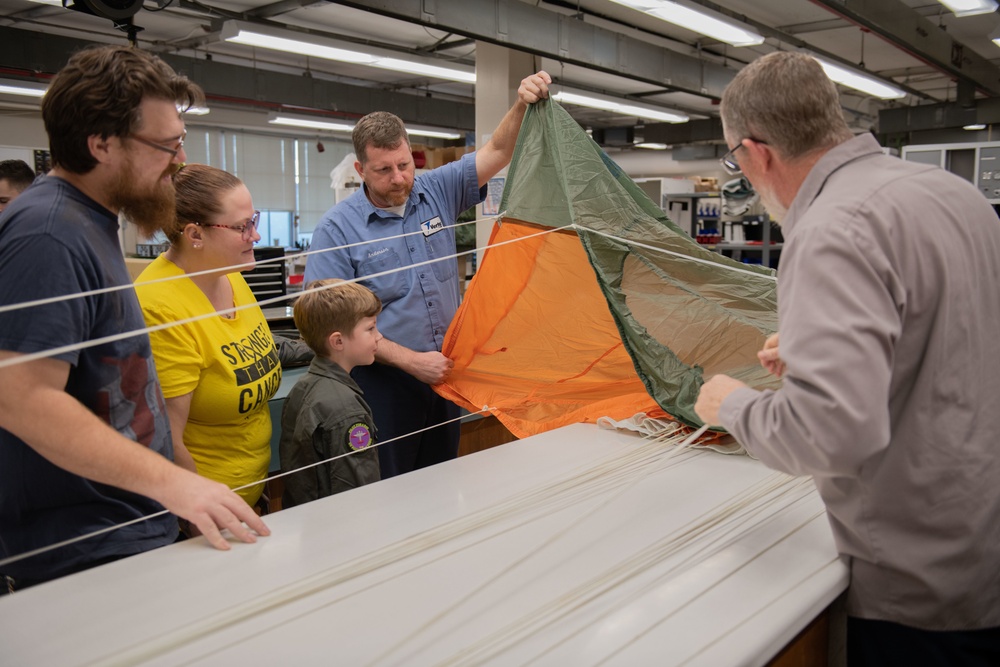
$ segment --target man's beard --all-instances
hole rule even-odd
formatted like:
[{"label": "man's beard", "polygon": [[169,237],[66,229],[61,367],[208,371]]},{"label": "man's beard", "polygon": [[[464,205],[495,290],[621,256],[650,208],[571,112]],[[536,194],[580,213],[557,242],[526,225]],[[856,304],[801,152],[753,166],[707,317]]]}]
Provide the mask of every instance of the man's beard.
[{"label": "man's beard", "polygon": [[130,159],[112,182],[109,202],[113,208],[118,210],[122,216],[137,227],[140,235],[145,238],[149,238],[159,231],[166,231],[173,226],[176,218],[175,191],[172,182],[159,180],[151,188],[143,189],[138,186],[133,177],[132,163]]},{"label": "man's beard", "polygon": [[413,187],[412,183],[407,183],[402,192],[382,192],[372,191],[369,187],[369,191],[375,195],[377,199],[385,203],[390,207],[396,207],[404,205],[408,199]]}]

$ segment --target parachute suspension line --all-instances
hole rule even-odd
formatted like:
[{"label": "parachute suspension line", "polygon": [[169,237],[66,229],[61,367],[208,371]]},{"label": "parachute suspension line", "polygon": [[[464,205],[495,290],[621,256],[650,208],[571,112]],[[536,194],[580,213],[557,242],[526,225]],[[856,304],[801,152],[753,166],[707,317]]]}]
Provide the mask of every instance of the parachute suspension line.
[{"label": "parachute suspension line", "polygon": [[[232,488],[234,492],[262,484],[340,459],[360,452],[373,450],[383,445],[455,422],[460,421],[491,411],[490,406],[484,406],[481,410],[433,425],[380,442],[374,443],[361,450],[355,450],[342,454],[289,471],[280,473],[264,479]],[[168,514],[169,510],[163,510],[158,512],[104,528],[0,560],[0,568],[10,564],[93,538],[119,529]]]},{"label": "parachute suspension line", "polygon": [[[18,310],[108,293],[133,289],[137,286],[149,285],[222,272],[231,273],[251,269],[256,266],[282,262],[367,245],[374,243],[423,235],[423,230],[385,237],[370,241],[358,242],[327,248],[302,252],[240,264],[148,280],[64,295],[4,305],[0,305],[0,313]],[[449,227],[460,227],[490,220],[494,218],[484,218],[455,224]],[[285,295],[280,300],[293,298],[297,295]]]},{"label": "parachute suspension line", "polygon": [[724,269],[739,273],[743,273],[773,281],[777,280],[776,276],[756,272],[736,266],[695,257],[679,252],[620,237],[576,224],[571,225],[578,231],[583,231],[607,238],[626,245],[668,254],[684,260],[696,262],[708,265],[714,268]]},{"label": "parachute suspension line", "polygon": [[[438,262],[451,260],[478,252],[478,248],[371,274],[363,277],[348,279],[338,283],[305,290],[296,294],[279,296],[229,308],[222,309],[183,319],[119,333],[81,342],[32,353],[22,354],[0,361],[0,369],[7,367],[101,345],[174,327],[254,308],[265,306],[295,298],[300,295],[336,288],[345,283],[354,283],[395,273],[411,270]],[[484,250],[507,245],[563,230],[571,226],[552,228],[522,237],[485,246]],[[76,297],[69,295],[54,300],[67,300]]]},{"label": "parachute suspension line", "polygon": [[[516,529],[593,499],[594,495],[612,492],[624,485],[629,487],[636,474],[646,475],[645,468],[664,456],[664,445],[675,444],[685,436],[676,436],[676,430],[666,436],[639,439],[640,444],[625,454],[613,453],[593,463],[582,465],[569,474],[540,485],[517,492],[496,503],[382,547],[352,560],[305,577],[283,588],[262,595],[208,617],[196,619],[189,624],[108,657],[108,662],[115,664],[135,664],[185,646],[198,639],[266,612],[312,596],[354,579],[417,556],[431,549],[436,549],[433,560],[422,562],[402,572],[396,572],[366,588],[409,574],[427,565]],[[667,455],[659,470],[682,464],[688,457],[708,454],[686,448]],[[356,590],[307,609],[303,614],[314,613],[316,609],[341,602],[362,591]],[[445,553],[439,552],[442,547],[451,549]]]},{"label": "parachute suspension line", "polygon": [[[0,362],[0,368],[90,347],[205,319],[286,298],[280,297],[242,306],[215,311],[194,317],[105,337],[30,354],[20,355]],[[0,561],[1,567],[111,532],[132,525],[168,514],[167,509],[159,512],[141,517],[43,547],[9,557]],[[487,405],[481,411],[420,429],[371,446],[376,447],[485,412],[491,410]],[[291,471],[284,472],[269,478],[241,486],[234,490],[240,490],[299,472],[308,468],[331,462],[347,455],[341,455]],[[433,260],[374,274],[366,277],[382,276],[438,261],[450,260],[477,251],[472,250]],[[554,228],[519,238],[486,246],[488,248],[503,246],[559,231],[565,228]],[[336,287],[336,285],[329,285],[298,293],[301,294],[315,292]],[[48,301],[66,300],[75,296],[69,295]],[[360,277],[343,282],[359,282]]]},{"label": "parachute suspension line", "polygon": [[[617,563],[566,593],[543,604],[443,661],[442,665],[479,664],[495,658],[544,630],[559,627],[577,610],[619,587],[624,587],[639,576],[656,574],[653,580],[644,579],[640,590],[634,589],[602,612],[605,619],[623,607],[723,550],[749,533],[774,520],[779,513],[811,496],[812,488],[808,479],[789,478],[781,473],[773,473],[768,477],[707,511],[688,524],[662,537],[649,546]],[[634,637],[633,641],[684,609],[691,602],[687,602],[658,619],[652,619],[648,628]],[[537,661],[586,629],[582,627],[555,642],[533,659]],[[796,527],[795,532],[823,514],[820,509]],[[766,548],[752,556],[750,563],[764,552]]]}]

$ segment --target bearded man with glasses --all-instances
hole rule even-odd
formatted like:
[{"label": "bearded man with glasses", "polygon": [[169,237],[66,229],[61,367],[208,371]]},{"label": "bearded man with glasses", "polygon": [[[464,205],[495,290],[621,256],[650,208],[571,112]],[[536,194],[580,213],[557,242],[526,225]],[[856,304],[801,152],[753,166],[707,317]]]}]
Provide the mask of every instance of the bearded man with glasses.
[{"label": "bearded man with glasses", "polygon": [[[175,216],[173,175],[183,160],[184,125],[177,110],[202,101],[202,90],[154,56],[129,47],[103,46],[80,51],[54,78],[42,102],[42,115],[50,140],[53,171],[11,204],[0,225],[0,306],[13,309],[0,317],[0,570],[7,590],[15,590],[170,543],[179,537],[176,515],[193,522],[217,549],[231,548],[220,532],[224,528],[248,543],[269,530],[234,492],[175,464],[169,422],[146,333],[109,341],[115,335],[145,329],[134,291],[113,289],[131,283],[118,242],[118,215],[123,215],[147,235],[170,226]],[[165,508],[171,512],[50,551],[46,546],[157,513]],[[35,305],[24,303],[52,298],[56,301]],[[26,361],[25,354],[42,355]]]}]

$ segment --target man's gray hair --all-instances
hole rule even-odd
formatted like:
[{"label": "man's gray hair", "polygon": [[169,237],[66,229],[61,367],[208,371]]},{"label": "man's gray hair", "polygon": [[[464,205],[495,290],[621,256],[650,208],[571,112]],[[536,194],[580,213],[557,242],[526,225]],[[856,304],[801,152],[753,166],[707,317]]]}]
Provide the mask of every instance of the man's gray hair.
[{"label": "man's gray hair", "polygon": [[791,52],[773,52],[755,60],[741,70],[724,91],[721,102],[721,116],[727,135],[737,140],[748,138],[767,143],[785,158],[795,159],[818,149],[828,148],[852,137],[843,115],[836,86],[825,74],[819,63],[808,55]]},{"label": "man's gray hair", "polygon": [[352,137],[355,153],[359,162],[363,165],[367,163],[367,156],[366,149],[370,146],[380,149],[394,149],[398,147],[404,142],[409,146],[409,142],[404,123],[399,117],[391,113],[383,111],[376,111],[366,115],[357,123],[352,133]]}]

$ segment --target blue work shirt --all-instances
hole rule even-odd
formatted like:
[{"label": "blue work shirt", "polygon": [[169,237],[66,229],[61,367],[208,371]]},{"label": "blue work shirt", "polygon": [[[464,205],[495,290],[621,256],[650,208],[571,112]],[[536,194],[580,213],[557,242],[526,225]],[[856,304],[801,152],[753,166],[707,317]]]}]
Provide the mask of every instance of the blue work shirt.
[{"label": "blue work shirt", "polygon": [[[479,188],[474,152],[458,160],[416,177],[403,217],[374,206],[362,189],[329,210],[315,229],[310,250],[314,251],[360,243],[353,247],[310,255],[305,270],[305,285],[314,280],[329,278],[353,279],[405,267],[411,268],[360,281],[381,299],[383,307],[377,322],[380,332],[390,340],[418,352],[440,351],[449,325],[459,304],[454,224],[458,215],[484,199],[486,188]],[[446,258],[420,267],[411,265],[439,258]],[[387,238],[413,232],[418,233],[404,238]]]}]

